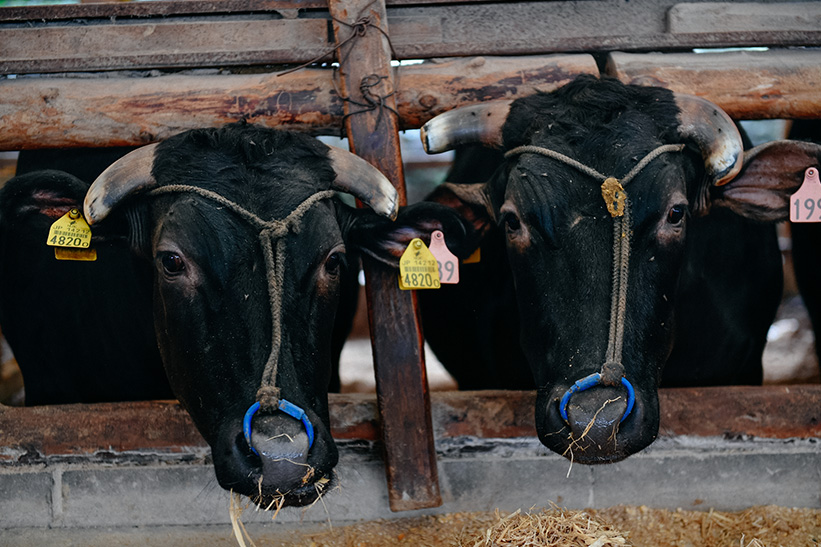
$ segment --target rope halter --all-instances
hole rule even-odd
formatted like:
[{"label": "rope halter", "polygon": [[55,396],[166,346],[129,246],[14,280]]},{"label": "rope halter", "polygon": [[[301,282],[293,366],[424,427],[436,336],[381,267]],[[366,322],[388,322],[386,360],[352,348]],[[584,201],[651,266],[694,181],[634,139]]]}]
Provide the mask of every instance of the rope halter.
[{"label": "rope halter", "polygon": [[516,147],[505,153],[505,159],[524,154],[537,154],[562,162],[601,182],[602,195],[608,210],[613,219],[613,255],[610,324],[607,350],[601,370],[577,381],[564,393],[559,404],[560,416],[569,423],[567,408],[572,394],[600,385],[614,386],[621,385],[626,389],[628,395],[627,406],[620,421],[624,421],[632,411],[635,401],[634,388],[626,378],[622,358],[629,268],[631,227],[631,217],[630,202],[623,187],[639,174],[649,163],[662,154],[670,152],[680,152],[684,147],[683,143],[675,145],[661,145],[650,152],[641,160],[620,180],[614,177],[607,177],[594,169],[558,152],[542,147],[530,145]]},{"label": "rope halter", "polygon": [[251,425],[254,414],[259,410],[271,412],[279,410],[302,422],[308,437],[308,450],[312,446],[314,439],[313,427],[304,410],[289,401],[280,398],[280,389],[276,386],[276,382],[282,339],[282,295],[285,275],[286,241],[284,236],[290,233],[299,233],[300,221],[306,212],[320,201],[331,198],[336,194],[333,190],[320,191],[308,197],[287,216],[280,220],[265,221],[253,213],[215,192],[188,185],[168,185],[151,190],[148,195],[158,195],[174,193],[193,193],[211,200],[228,209],[259,230],[259,239],[263,252],[265,262],[267,285],[272,321],[271,349],[265,364],[255,402],[246,412],[243,421],[243,431],[247,444],[255,454],[259,455],[251,440]]}]

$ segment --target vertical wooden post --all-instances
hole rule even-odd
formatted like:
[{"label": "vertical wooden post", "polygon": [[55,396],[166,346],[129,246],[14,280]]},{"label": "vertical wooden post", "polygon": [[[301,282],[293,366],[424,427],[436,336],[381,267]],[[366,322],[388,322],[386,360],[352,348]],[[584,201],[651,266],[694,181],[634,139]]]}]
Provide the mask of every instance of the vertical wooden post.
[{"label": "vertical wooden post", "polygon": [[[399,291],[396,273],[371,260],[365,260],[367,295],[379,409],[381,416],[390,506],[393,511],[404,511],[441,505],[420,321],[416,308],[416,297],[413,291]],[[399,145],[398,121],[395,113],[394,86],[390,63],[391,57],[384,0],[329,0],[338,51],[341,92],[345,94],[346,129],[352,151],[381,170],[399,191],[401,205],[406,202],[404,178]]]}]

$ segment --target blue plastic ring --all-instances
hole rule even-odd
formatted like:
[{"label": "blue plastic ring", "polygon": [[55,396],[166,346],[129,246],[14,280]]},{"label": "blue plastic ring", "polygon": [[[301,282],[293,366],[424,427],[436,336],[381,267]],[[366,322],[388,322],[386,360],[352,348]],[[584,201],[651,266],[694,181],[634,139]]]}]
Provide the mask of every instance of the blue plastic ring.
[{"label": "blue plastic ring", "polygon": [[[311,423],[303,409],[281,398],[278,404],[278,409],[292,417],[301,421],[305,428],[309,443],[308,450],[312,447],[314,440],[314,431]],[[243,421],[243,431],[246,442],[251,450],[256,454],[259,455],[257,451],[254,447],[251,440],[252,425],[252,420],[255,413],[260,409],[260,402],[254,402],[246,412]]]},{"label": "blue plastic ring", "polygon": [[[590,375],[577,381],[566,391],[562,397],[559,405],[560,415],[566,422],[569,421],[567,410],[570,397],[575,393],[586,390],[601,383],[601,374],[597,372]],[[635,394],[634,389],[630,382],[624,377],[621,377],[621,385],[626,389],[628,397],[627,402],[627,406],[620,422],[622,422],[631,414],[635,401]]]}]

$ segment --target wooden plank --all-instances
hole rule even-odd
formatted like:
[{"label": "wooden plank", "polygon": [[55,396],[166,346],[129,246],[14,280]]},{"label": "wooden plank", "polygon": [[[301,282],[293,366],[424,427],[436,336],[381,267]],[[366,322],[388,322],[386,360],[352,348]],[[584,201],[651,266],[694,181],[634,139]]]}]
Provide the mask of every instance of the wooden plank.
[{"label": "wooden plank", "polygon": [[735,119],[793,118],[821,118],[821,51],[809,50],[771,50],[715,53],[641,54],[614,53],[609,56],[606,72],[626,83],[661,86],[676,91],[702,96],[716,103]]},{"label": "wooden plank", "polygon": [[[59,405],[24,408],[0,406],[0,466],[40,462],[47,458],[67,459],[100,457],[114,460],[126,453],[182,454],[208,447],[188,415],[176,401]],[[661,389],[659,395],[661,414],[660,437],[690,436],[697,437],[747,437],[777,439],[804,438],[821,438],[821,385],[753,386]],[[536,392],[484,391],[480,392],[437,392],[432,394],[431,402],[435,436],[439,439],[464,437],[495,438],[535,437],[534,412]],[[379,439],[379,415],[375,396],[362,394],[330,394],[330,410],[333,439],[375,441]]]},{"label": "wooden plank", "polygon": [[[422,337],[421,326],[414,292],[398,290],[396,272],[366,258],[364,262],[371,339],[375,366],[377,396],[381,417],[390,508],[394,511],[413,510],[441,505]],[[330,0],[340,63],[341,92],[347,97],[345,124],[352,150],[385,173],[400,193],[400,204],[405,202],[404,176],[399,143],[394,81],[390,63],[391,55],[384,2],[371,0]]]},{"label": "wooden plank", "polygon": [[767,4],[748,2],[703,2],[701,3],[684,3],[673,6],[668,13],[668,27],[670,32],[676,34],[706,34],[718,32],[770,31],[816,31],[821,25],[821,2],[799,2]]},{"label": "wooden plank", "polygon": [[[590,51],[614,51],[679,50],[697,47],[782,46],[821,46],[821,28],[802,19],[780,19],[780,25],[761,26],[761,18],[742,19],[748,22],[704,33],[684,24],[684,6],[672,0],[633,0],[629,3],[561,0],[546,2],[464,2],[411,5],[397,3],[388,8],[390,34],[398,59],[413,59],[449,56],[506,55]],[[283,7],[281,2],[260,5],[275,12],[213,13],[121,19],[116,17],[42,22],[35,18],[0,24],[0,74],[84,70],[150,69],[168,67],[208,66],[212,67],[307,62],[329,48],[328,13],[321,9],[303,10]],[[796,2],[763,2],[776,11],[781,4],[792,10]],[[800,4],[816,11],[821,2],[815,1]],[[670,17],[675,17],[674,32],[669,31]],[[667,15],[671,8],[678,6],[677,15]],[[0,8],[0,21],[4,13],[11,8]]]},{"label": "wooden plank", "polygon": [[[149,2],[94,2],[74,4],[24,6],[0,8],[0,22],[33,20],[52,21],[74,19],[113,18],[209,14],[267,12],[265,11],[282,12],[287,16],[298,10],[327,10],[328,4],[327,0],[176,0],[170,1],[160,0]],[[452,0],[385,0],[388,6],[452,4]],[[487,3],[499,0],[463,0],[457,3],[467,4]]]},{"label": "wooden plank", "polygon": [[[230,75],[173,75],[151,78],[24,78],[0,81],[0,149],[11,150],[40,147],[139,145],[164,138],[187,129],[220,125],[245,118],[254,123],[307,129],[316,134],[339,134],[344,108],[334,87],[332,71],[328,69],[305,69],[288,74]],[[539,90],[550,91],[582,73],[598,73],[594,59],[586,54],[526,57],[453,59],[396,68],[400,92],[396,98],[402,129],[418,128],[433,116],[452,108],[491,99],[514,98]]]}]

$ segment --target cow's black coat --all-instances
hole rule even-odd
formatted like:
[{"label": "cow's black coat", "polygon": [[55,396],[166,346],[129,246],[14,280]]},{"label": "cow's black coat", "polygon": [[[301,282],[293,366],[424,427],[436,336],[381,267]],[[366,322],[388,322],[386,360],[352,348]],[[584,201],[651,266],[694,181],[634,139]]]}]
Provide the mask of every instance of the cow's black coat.
[{"label": "cow's black coat", "polygon": [[610,321],[613,221],[605,209],[598,182],[562,162],[534,154],[518,155],[503,162],[486,184],[464,185],[481,181],[469,167],[475,155],[459,158],[451,180],[459,184],[441,186],[429,199],[457,208],[483,235],[481,264],[463,266],[461,285],[421,295],[426,338],[462,387],[538,389],[536,423],[540,439],[550,448],[578,462],[601,463],[621,459],[653,442],[658,428],[657,386],[756,383],[761,381],[761,351],[781,294],[780,257],[770,216],[753,214],[749,220],[722,208],[737,197],[727,190],[744,180],[743,175],[725,187],[710,189],[706,205],[698,206],[705,187],[705,170],[699,146],[680,137],[674,95],[665,89],[622,85],[616,80],[582,77],[551,93],[542,93],[513,102],[503,129],[504,151],[527,143],[560,152],[608,176],[623,177],[640,159],[660,145],[684,143],[683,152],[661,154],[625,187],[632,209],[632,238],[624,355],[625,376],[636,388],[636,405],[630,417],[619,423],[626,405],[622,388],[601,386],[572,396],[569,425],[558,415],[558,399],[576,381],[602,368]]}]

